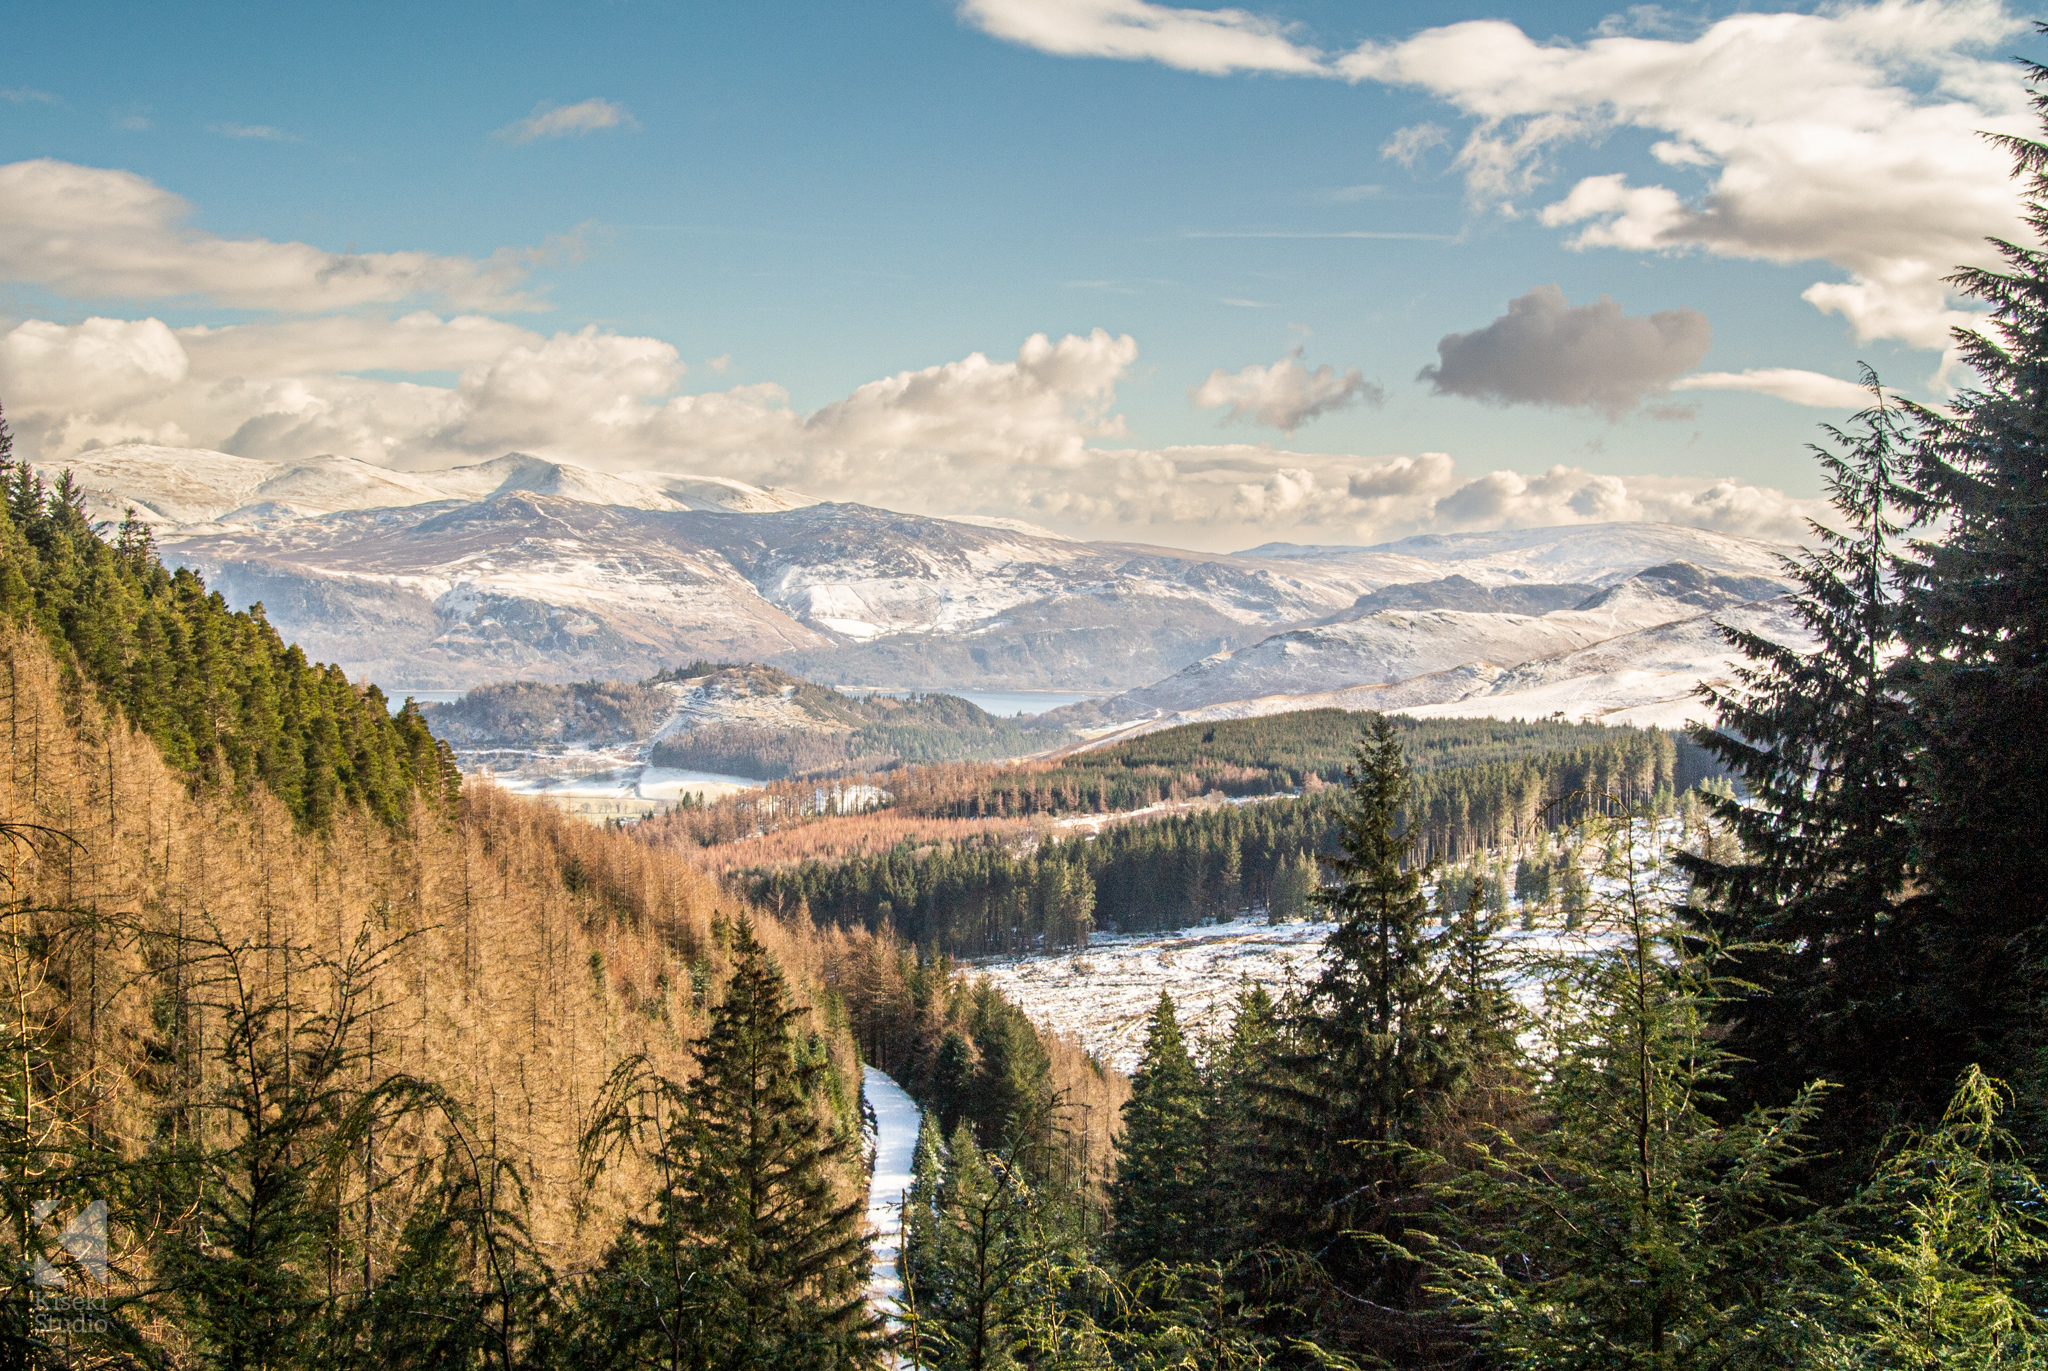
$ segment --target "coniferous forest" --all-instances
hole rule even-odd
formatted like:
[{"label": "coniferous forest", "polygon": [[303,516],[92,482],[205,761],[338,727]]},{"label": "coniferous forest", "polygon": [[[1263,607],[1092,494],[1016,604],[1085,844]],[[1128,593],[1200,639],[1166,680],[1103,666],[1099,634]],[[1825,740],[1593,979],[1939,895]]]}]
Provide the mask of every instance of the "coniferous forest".
[{"label": "coniferous forest", "polygon": [[[1650,731],[1454,759],[1483,730],[1423,729],[1376,716],[1135,743],[1120,756],[1041,767],[1021,791],[960,771],[944,804],[1059,793],[1061,809],[1113,809],[1110,786],[1195,774],[1240,797],[1313,791],[1035,846],[899,850],[717,881],[688,860],[699,813],[633,835],[584,825],[462,778],[423,724],[159,561],[141,524],[94,528],[68,480],[49,487],[0,445],[0,723],[10,743],[0,787],[0,1227],[4,1364],[41,1367],[1008,1368],[1918,1369],[2048,1367],[2048,253],[2007,244],[2002,268],[1957,277],[1991,312],[1960,344],[1975,381],[1942,410],[1899,403],[1869,376],[1870,407],[1816,445],[1833,508],[1789,570],[1813,651],[1731,633],[1749,665],[1687,748]],[[1162,993],[1128,1082],[954,967],[952,954],[1083,943],[1098,907],[1162,928],[1261,904],[1333,923],[1314,978],[1274,993],[1247,984],[1226,1030],[1197,1037]],[[870,1303],[861,1065],[888,1071],[923,1105],[892,1321]],[[2048,239],[2048,145],[2010,138],[2035,231]],[[1505,924],[1508,884],[1524,900],[1569,885],[1568,918]],[[1490,869],[1481,855],[1557,834],[1574,855]],[[1351,760],[1319,793],[1315,731],[1343,728]]]}]

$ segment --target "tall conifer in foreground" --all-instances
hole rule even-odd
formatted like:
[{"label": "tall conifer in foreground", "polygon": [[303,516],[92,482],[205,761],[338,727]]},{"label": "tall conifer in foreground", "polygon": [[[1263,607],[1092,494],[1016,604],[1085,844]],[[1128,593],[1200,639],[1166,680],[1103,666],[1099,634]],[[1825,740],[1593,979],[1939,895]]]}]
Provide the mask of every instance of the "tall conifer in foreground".
[{"label": "tall conifer in foreground", "polygon": [[1822,1120],[1823,1138],[1861,1155],[1843,1158],[1854,1176],[1901,1106],[1910,1111],[1923,1088],[1945,1093],[1951,1070],[1927,1062],[1933,1035],[1917,1005],[1915,985],[1923,973],[1920,923],[1901,906],[1914,863],[1908,817],[1913,771],[1912,720],[1892,674],[1898,645],[1897,554],[1904,489],[1898,476],[1913,437],[1898,406],[1865,371],[1874,403],[1845,429],[1826,428],[1836,447],[1815,446],[1840,528],[1809,521],[1814,547],[1783,565],[1795,585],[1793,613],[1818,646],[1810,651],[1745,629],[1723,628],[1723,636],[1751,662],[1737,669],[1738,689],[1700,688],[1720,720],[1696,738],[1744,781],[1749,797],[1707,796],[1712,815],[1739,839],[1740,852],[1676,855],[1701,890],[1692,913],[1735,952],[1728,972],[1754,984],[1718,1011],[1731,1023],[1732,1096],[1744,1106],[1784,1099],[1816,1077],[1843,1085]]},{"label": "tall conifer in foreground", "polygon": [[1267,1093],[1275,1107],[1268,1124],[1283,1152],[1284,1185],[1265,1236],[1270,1243],[1312,1254],[1332,1285],[1329,1315],[1369,1347],[1413,1360],[1418,1332],[1410,1317],[1423,1301],[1418,1266],[1390,1253],[1402,1242],[1419,1208],[1417,1149],[1428,1147],[1466,1077],[1433,941],[1425,932],[1428,910],[1417,872],[1408,865],[1413,836],[1403,826],[1413,782],[1395,731],[1383,716],[1375,716],[1367,739],[1346,774],[1349,791],[1337,856],[1326,860],[1338,883],[1315,898],[1338,924],[1326,943],[1324,971],[1305,993],[1294,1027],[1298,1038],[1282,1079]]},{"label": "tall conifer in foreground", "polygon": [[[2004,270],[1965,268],[1949,281],[1992,307],[1984,328],[1956,332],[1957,347],[1979,384],[1957,394],[1946,410],[1918,409],[1921,431],[1910,476],[1915,514],[1941,531],[1908,566],[1904,635],[1912,651],[1901,674],[1922,732],[1916,824],[1924,867],[1941,910],[1925,951],[1937,978],[1928,995],[1930,1016],[1943,1027],[1944,1084],[1972,1060],[2001,1073],[2024,1071],[2041,1046],[2040,999],[2048,978],[2048,669],[2048,251],[1994,240]],[[2024,189],[2024,216],[2037,244],[2048,242],[2048,143],[2002,134],[1992,141],[2012,155]],[[2048,85],[2048,66],[2022,64],[2031,83]],[[2030,103],[2048,122],[2048,97],[2036,89]]]},{"label": "tall conifer in foreground", "polygon": [[793,1371],[871,1364],[879,1354],[875,1323],[863,1297],[869,1258],[861,1195],[842,1184],[852,1139],[828,1135],[817,1109],[825,1062],[805,1051],[795,1027],[804,1010],[791,1003],[783,976],[743,918],[731,926],[732,974],[705,1038],[697,1044],[698,1076],[685,1086],[651,1074],[644,1059],[629,1059],[614,1072],[606,1105],[586,1136],[586,1155],[598,1161],[622,1145],[641,1145],[660,1178],[652,1217],[633,1221],[601,1271],[589,1305],[597,1340],[581,1354],[603,1364],[731,1369],[770,1365]]}]

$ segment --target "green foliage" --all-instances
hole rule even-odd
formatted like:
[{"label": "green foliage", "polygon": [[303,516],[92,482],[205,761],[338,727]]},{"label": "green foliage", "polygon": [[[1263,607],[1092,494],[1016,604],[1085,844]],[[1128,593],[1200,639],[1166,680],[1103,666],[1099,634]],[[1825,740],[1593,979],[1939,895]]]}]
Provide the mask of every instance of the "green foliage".
[{"label": "green foliage", "polygon": [[1550,964],[1536,1030],[1543,1069],[1535,1089],[1543,1126],[1530,1137],[1499,1130],[1472,1143],[1472,1163],[1431,1187],[1448,1230],[1422,1234],[1413,1249],[1430,1261],[1432,1288],[1492,1362],[1535,1371],[1611,1371],[1615,1368],[1772,1368],[1801,1364],[1818,1337],[1827,1230],[1804,1215],[1786,1177],[1807,1158],[1803,1131],[1820,1107],[1820,1087],[1804,1090],[1790,1103],[1722,1125],[1710,1114],[1732,1062],[1710,1033],[1710,1011],[1733,988],[1671,918],[1645,860],[1641,819],[1621,817],[1608,835],[1605,889],[1592,910],[1592,941]]},{"label": "green foliage", "polygon": [[1124,1126],[1111,1202],[1114,1219],[1109,1248],[1128,1268],[1149,1262],[1186,1263],[1211,1254],[1202,1198],[1209,1189],[1203,1087],[1181,1031],[1171,997],[1164,990],[1148,1021],[1144,1054],[1122,1112]]},{"label": "green foliage", "polygon": [[[1423,1178],[1415,1160],[1436,1138],[1470,1074],[1444,985],[1440,943],[1424,932],[1428,914],[1416,870],[1407,863],[1414,837],[1400,828],[1413,780],[1393,725],[1379,718],[1348,771],[1338,855],[1326,861],[1336,882],[1315,898],[1337,925],[1325,944],[1325,967],[1290,1013],[1291,1049],[1281,1058],[1282,1074],[1267,1088],[1269,1133],[1280,1147],[1286,1171],[1263,1229],[1268,1242],[1313,1254],[1340,1299],[1399,1318],[1421,1304],[1420,1269],[1399,1252],[1417,1218],[1413,1197]],[[1371,1339],[1384,1347],[1411,1341],[1402,1331],[1383,1329]]]},{"label": "green foliage", "polygon": [[642,1058],[621,1062],[584,1140],[587,1165],[598,1167],[621,1147],[638,1148],[659,1175],[652,1216],[632,1220],[583,1295],[588,1319],[577,1365],[733,1368],[775,1365],[795,1370],[870,1364],[878,1354],[874,1321],[865,1301],[868,1249],[859,1197],[841,1201],[836,1182],[854,1143],[849,1132],[829,1133],[820,1115],[824,1060],[805,1050],[793,1024],[804,1011],[791,1004],[782,975],[743,919],[731,927],[733,973],[697,1052],[699,1075],[685,1085],[654,1074]]},{"label": "green foliage", "polygon": [[1798,584],[1793,607],[1820,650],[1788,647],[1753,633],[1723,630],[1752,664],[1738,668],[1739,690],[1702,689],[1721,722],[1698,739],[1743,778],[1749,800],[1709,794],[1706,807],[1738,846],[1678,858],[1699,887],[1692,918],[1740,950],[1728,971],[1752,986],[1721,1009],[1739,1065],[1730,1087],[1745,1104],[1784,1098],[1808,1079],[1822,1076],[1841,1086],[1819,1128],[1824,1151],[1842,1155],[1827,1167],[1841,1191],[1869,1166],[1869,1148],[1894,1120],[1930,1109],[1953,1071],[1939,1056],[1940,1028],[1914,1009],[1913,985],[1924,975],[1924,924],[1904,897],[1911,874],[1912,724],[1906,702],[1890,676],[1899,627],[1895,556],[1903,491],[1896,475],[1909,439],[1897,408],[1866,372],[1874,403],[1847,430],[1827,429],[1841,450],[1817,447],[1841,529],[1811,523],[1815,547],[1786,568]]},{"label": "green foliage", "polygon": [[1845,1368],[1898,1368],[1902,1371],[1995,1370],[2048,1367],[2048,1319],[2040,1312],[2048,1283],[2048,1191],[2018,1153],[2017,1140],[1998,1123],[2011,1104],[2009,1090],[1974,1067],[1966,1071],[1937,1130],[1907,1136],[1882,1165],[1851,1211],[1871,1236],[1848,1245],[1842,1254],[1847,1277],[1837,1305],[1846,1326],[1831,1342],[1829,1364]]},{"label": "green foliage", "polygon": [[[1919,1123],[1931,1123],[1943,1088],[1969,1061],[2028,1085],[2025,1095],[2037,1095],[2044,1037],[2040,1007],[2048,988],[2048,921],[2042,918],[2042,891],[2048,888],[2048,728],[2048,602],[2048,353],[2048,142],[2000,134],[1992,142],[2012,156],[2031,244],[1996,242],[1999,268],[1962,268],[1950,281],[1989,306],[1979,329],[1956,331],[1956,351],[1978,384],[1960,390],[1944,409],[1916,407],[1909,511],[1935,535],[1916,543],[1897,569],[1906,587],[1901,633],[1907,649],[1894,676],[1910,702],[1917,742],[1913,829],[1920,877],[1939,909],[1920,919],[1926,976],[1916,993],[1940,1039],[1927,1051]],[[2048,126],[2048,67],[2022,62],[2036,116]],[[2041,1147],[2048,1139],[2048,1122],[2037,1115],[2022,1121]]]},{"label": "green foliage", "polygon": [[33,627],[129,721],[156,742],[168,763],[198,787],[264,785],[307,826],[324,829],[344,806],[362,806],[387,822],[398,823],[419,797],[436,806],[451,804],[461,785],[450,751],[432,736],[416,707],[392,715],[376,686],[355,687],[338,667],[313,665],[266,622],[260,606],[234,613],[188,569],[168,570],[158,561],[147,527],[130,518],[112,544],[85,520],[82,495],[66,475],[48,489],[27,463],[0,462],[0,618]]}]

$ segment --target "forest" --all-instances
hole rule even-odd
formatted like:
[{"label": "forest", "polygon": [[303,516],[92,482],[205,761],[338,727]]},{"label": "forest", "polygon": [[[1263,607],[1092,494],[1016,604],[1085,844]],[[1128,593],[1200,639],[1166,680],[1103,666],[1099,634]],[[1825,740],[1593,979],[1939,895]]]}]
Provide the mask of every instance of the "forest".
[{"label": "forest", "polygon": [[[681,811],[640,826],[638,839],[675,847],[759,904],[842,926],[888,929],[924,949],[965,957],[1084,946],[1091,932],[1170,930],[1272,906],[1275,891],[1336,852],[1345,772],[1373,716],[1323,710],[1179,728],[1057,760],[1000,766],[936,765],[859,776],[828,786],[785,786]],[[1584,796],[1610,794],[1667,812],[1699,781],[1720,775],[1719,763],[1697,745],[1660,730],[1543,723],[1393,719],[1416,782],[1400,813],[1424,866],[1470,863],[1483,853],[1555,863],[1547,838],[1584,817]],[[1120,823],[1052,828],[1048,816],[1114,815],[1163,801],[1198,801]],[[1299,797],[1278,788],[1299,777]]]}]

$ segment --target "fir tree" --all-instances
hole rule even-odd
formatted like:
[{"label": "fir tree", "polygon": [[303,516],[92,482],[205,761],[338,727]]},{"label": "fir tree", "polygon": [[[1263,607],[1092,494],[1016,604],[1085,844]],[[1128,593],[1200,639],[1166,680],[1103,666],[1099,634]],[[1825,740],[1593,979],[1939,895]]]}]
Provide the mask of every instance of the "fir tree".
[{"label": "fir tree", "polygon": [[[1978,380],[1943,409],[1915,409],[1920,428],[1911,473],[1913,512],[1926,523],[1947,523],[1939,538],[1918,544],[1906,571],[1905,639],[1911,651],[1900,672],[1922,734],[1914,820],[1925,876],[1941,908],[1923,948],[1934,982],[1923,994],[1942,1037],[1927,1074],[1943,1066],[1936,1088],[1974,1060],[2001,1074],[2022,1070],[2041,1044],[2039,1000],[2048,978],[2048,785],[2048,533],[2048,251],[1994,239],[2004,270],[1965,268],[1949,281],[1991,306],[1986,327],[1955,334],[1961,359]],[[2048,242],[2048,142],[2002,134],[1992,140],[2013,157],[2034,242]],[[2022,64],[2030,82],[2048,84],[2048,66]],[[2035,89],[2030,100],[2048,122],[2048,95]]]},{"label": "fir tree", "polygon": [[1417,1149],[1429,1147],[1465,1079],[1432,941],[1425,932],[1428,907],[1408,858],[1414,843],[1402,824],[1413,787],[1397,734],[1384,717],[1375,717],[1367,741],[1346,773],[1349,796],[1341,821],[1338,856],[1327,860],[1338,883],[1316,898],[1337,924],[1325,946],[1326,967],[1307,991],[1297,1017],[1298,1048],[1287,1061],[1286,1078],[1268,1093],[1278,1107],[1268,1123],[1285,1145],[1289,1190],[1270,1238],[1315,1255],[1332,1282],[1341,1321],[1366,1326],[1353,1334],[1382,1351],[1416,1352],[1417,1328],[1407,1316],[1422,1303],[1419,1267],[1392,1253],[1416,1218]]},{"label": "fir tree", "polygon": [[1163,991],[1149,1019],[1144,1054],[1122,1112],[1124,1128],[1111,1200],[1114,1221],[1109,1247],[1127,1268],[1153,1260],[1176,1264],[1214,1256],[1209,1228],[1201,1082],[1182,1034],[1170,995]]},{"label": "fir tree", "polygon": [[1932,1028],[1913,1006],[1923,962],[1919,923],[1899,907],[1912,870],[1912,839],[1907,823],[1913,764],[1911,719],[1890,674],[1898,636],[1895,571],[1902,487],[1897,473],[1910,439],[1898,409],[1866,370],[1874,404],[1845,429],[1827,428],[1837,447],[1817,447],[1840,528],[1810,521],[1815,547],[1784,566],[1797,585],[1794,612],[1820,646],[1811,652],[1742,629],[1722,632],[1752,663],[1738,669],[1739,690],[1701,689],[1721,721],[1697,739],[1744,780],[1750,801],[1708,796],[1714,818],[1739,840],[1739,852],[1677,857],[1702,890],[1692,914],[1736,954],[1728,973],[1755,986],[1723,1009],[1733,1022],[1728,1045],[1740,1061],[1733,1096],[1743,1105],[1786,1098],[1808,1079],[1825,1078],[1846,1087],[1832,1104],[1823,1135],[1835,1148],[1869,1147],[1926,1081]]},{"label": "fir tree", "polygon": [[1802,1216],[1785,1177],[1806,1159],[1802,1130],[1818,1107],[1818,1088],[1724,1126],[1710,1115],[1732,1060],[1714,1041],[1710,1008],[1730,987],[1662,905],[1643,821],[1626,817],[1610,835],[1603,893],[1590,912],[1600,939],[1556,959],[1547,978],[1540,1032],[1542,1131],[1527,1140],[1496,1129],[1472,1164],[1434,1185],[1447,1231],[1420,1234],[1414,1248],[1430,1255],[1433,1285],[1479,1345],[1482,1363],[1556,1371],[1610,1371],[1614,1368],[1775,1368],[1798,1364],[1817,1343],[1827,1234]]},{"label": "fir tree", "polygon": [[586,1136],[586,1156],[598,1163],[620,1145],[643,1145],[660,1178],[652,1217],[635,1220],[611,1254],[590,1306],[601,1341],[628,1354],[623,1363],[708,1368],[824,1368],[867,1363],[879,1354],[863,1293],[869,1260],[860,1196],[842,1200],[851,1137],[827,1134],[817,1106],[825,1063],[802,1050],[794,1024],[805,1012],[791,1003],[784,979],[743,918],[731,928],[732,974],[705,1038],[697,1044],[698,1075],[685,1086],[652,1074],[643,1058],[630,1059],[615,1070],[605,1105]]}]

